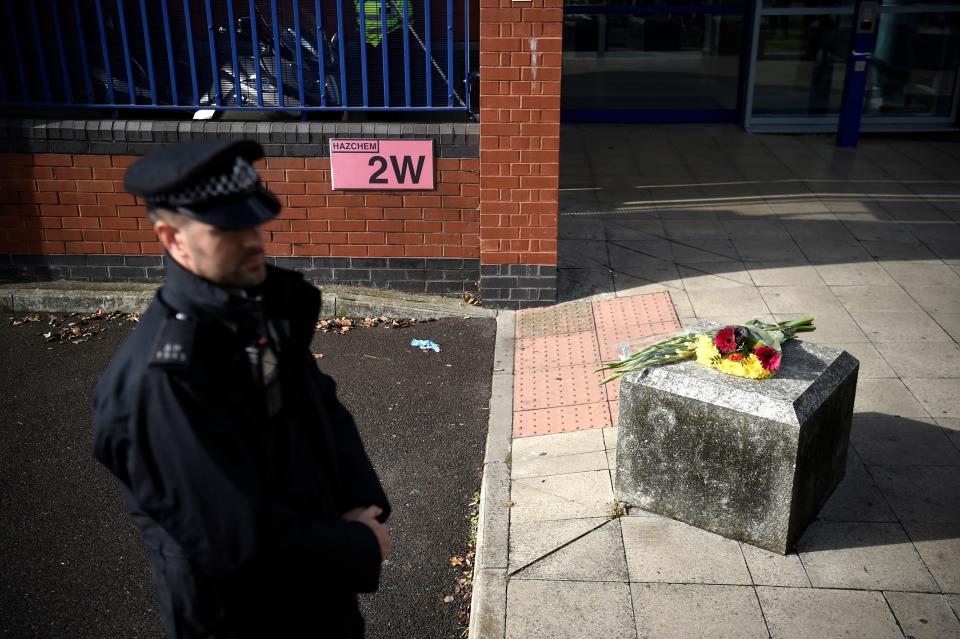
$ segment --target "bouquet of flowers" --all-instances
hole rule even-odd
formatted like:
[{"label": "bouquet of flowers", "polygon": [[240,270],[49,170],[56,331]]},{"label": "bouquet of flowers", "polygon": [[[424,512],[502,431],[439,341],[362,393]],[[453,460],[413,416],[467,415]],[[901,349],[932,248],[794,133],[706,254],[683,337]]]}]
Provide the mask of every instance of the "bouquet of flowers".
[{"label": "bouquet of flowers", "polygon": [[754,319],[740,325],[731,325],[715,330],[697,333],[684,333],[650,345],[618,361],[605,364],[600,370],[615,370],[614,374],[601,382],[605,384],[629,372],[640,370],[647,367],[681,361],[695,357],[698,363],[725,373],[751,379],[763,379],[773,376],[780,367],[782,355],[782,343],[801,333],[815,330],[812,316],[800,319],[776,323],[767,323]]}]

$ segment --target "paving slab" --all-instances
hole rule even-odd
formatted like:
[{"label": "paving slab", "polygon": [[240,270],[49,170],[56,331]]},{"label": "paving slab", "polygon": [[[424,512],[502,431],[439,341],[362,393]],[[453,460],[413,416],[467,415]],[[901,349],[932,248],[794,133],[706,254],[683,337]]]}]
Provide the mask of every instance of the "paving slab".
[{"label": "paving slab", "polygon": [[507,592],[506,639],[582,639],[586,637],[600,637],[612,639],[637,639],[629,585],[622,583],[527,580],[513,579],[509,582]]},{"label": "paving slab", "polygon": [[852,311],[851,315],[872,342],[899,342],[905,340],[914,341],[951,342],[951,338],[943,330],[925,311]]},{"label": "paving slab", "polygon": [[517,571],[596,529],[610,521],[607,517],[594,517],[577,519],[555,520],[546,525],[541,521],[512,521],[509,527],[510,542],[509,555],[509,571],[512,573]]},{"label": "paving slab", "polygon": [[860,363],[860,368],[857,379],[892,378],[898,376],[886,361],[874,344],[867,342],[836,342],[829,345],[838,349],[845,350],[857,358]]},{"label": "paving slab", "polygon": [[960,620],[951,608],[949,601],[943,595],[896,592],[886,592],[884,595],[900,626],[906,636],[915,639],[960,639]]},{"label": "paving slab", "polygon": [[902,634],[881,593],[847,590],[803,589],[757,586],[757,592],[770,635],[774,639],[821,639],[825,637],[853,637],[867,639],[902,639]]},{"label": "paving slab", "polygon": [[936,322],[956,341],[960,341],[960,313],[935,313],[933,316]]},{"label": "paving slab", "polygon": [[868,470],[856,452],[854,444],[848,452],[847,465],[845,475],[819,513],[818,518],[829,521],[867,521],[896,522],[897,519]]},{"label": "paving slab", "polygon": [[960,314],[960,287],[950,286],[928,286],[923,283],[923,285],[910,285],[909,294],[924,310],[932,314],[942,313],[947,314]]},{"label": "paving slab", "polygon": [[915,591],[924,592],[936,591],[937,585],[899,523],[832,522],[819,521],[812,523],[798,544],[798,550],[812,585],[819,588],[838,588]]},{"label": "paving slab", "polygon": [[901,522],[936,523],[960,524],[960,500],[956,499],[960,492],[960,466],[871,466],[870,471],[882,492]]},{"label": "paving slab", "polygon": [[609,472],[605,470],[575,473],[537,478],[514,479],[512,483],[511,498],[513,505],[511,511],[511,521],[539,521],[607,516],[613,497]]},{"label": "paving slab", "polygon": [[960,385],[960,378],[953,378],[931,379],[925,378],[904,378],[903,382],[917,398],[926,410],[934,417],[960,417],[960,394],[956,393]]},{"label": "paving slab", "polygon": [[759,585],[794,587],[804,588],[812,585],[797,554],[781,555],[741,542],[741,550],[746,560],[753,583]]},{"label": "paving slab", "polygon": [[606,401],[569,406],[563,406],[521,411],[514,413],[513,430],[514,437],[520,437],[577,431],[587,429],[611,427],[611,414]]},{"label": "paving slab", "polygon": [[[804,333],[800,340],[831,346],[838,343],[867,342],[868,338],[847,311],[843,309],[822,310],[813,315],[817,327],[816,331],[809,333]],[[808,313],[778,313],[773,315],[776,322],[812,315]]]},{"label": "paving slab", "polygon": [[825,283],[832,286],[853,285],[886,286],[891,285],[896,286],[897,282],[876,262],[872,258],[864,261],[833,263],[815,263],[814,267],[818,274]]},{"label": "paving slab", "polygon": [[899,286],[830,286],[830,290],[836,298],[847,310],[859,312],[888,311],[918,311],[922,310],[915,300]]},{"label": "paving slab", "polygon": [[928,413],[914,395],[900,379],[858,379],[857,394],[855,401],[855,411],[897,415],[915,417],[926,417]]},{"label": "paving slab", "polygon": [[939,260],[913,261],[888,260],[882,262],[883,268],[899,283],[909,292],[913,286],[938,286],[960,288],[960,275]]},{"label": "paving slab", "polygon": [[751,287],[742,287],[738,288],[713,290],[705,289],[695,289],[686,291],[697,317],[702,317],[727,313],[734,309],[744,317],[743,321],[758,315],[770,313],[758,289]]},{"label": "paving slab", "polygon": [[751,261],[745,260],[744,264],[756,286],[761,287],[788,286],[823,286],[824,282],[815,268],[811,265],[804,262],[781,260],[759,261]]},{"label": "paving slab", "polygon": [[584,581],[628,582],[622,537],[619,520],[608,520],[607,522],[591,530],[586,534],[560,547],[511,574],[511,579],[538,579]]},{"label": "paving slab", "polygon": [[796,313],[815,316],[821,313],[829,313],[839,311],[841,307],[839,302],[834,296],[830,287],[824,286],[779,286],[777,287],[759,287],[759,291],[770,312],[775,313]]},{"label": "paving slab", "polygon": [[745,585],[751,584],[750,575],[737,542],[683,523],[657,516],[620,518],[629,573],[631,582],[702,583]]},{"label": "paving slab", "polygon": [[683,282],[683,288],[689,292],[695,290],[715,291],[719,289],[733,289],[743,287],[753,287],[753,282],[743,263],[739,261],[732,261],[728,262],[719,262],[678,265],[678,270]]},{"label": "paving slab", "polygon": [[933,377],[960,378],[960,347],[953,343],[927,342],[918,342],[910,340],[908,335],[903,341],[880,343],[876,346],[887,362],[901,378],[929,378]]},{"label": "paving slab", "polygon": [[928,568],[936,580],[941,591],[945,593],[960,593],[960,525],[955,523],[944,524],[905,522],[904,526]]},{"label": "paving slab", "polygon": [[869,464],[884,465],[960,465],[960,452],[950,445],[949,438],[942,428],[931,418],[913,417],[907,418],[881,413],[856,413],[853,418],[851,439],[863,461]]},{"label": "paving slab", "polygon": [[742,639],[769,637],[753,587],[745,586],[658,584],[631,584],[636,621],[637,637],[641,639],[682,638]]}]

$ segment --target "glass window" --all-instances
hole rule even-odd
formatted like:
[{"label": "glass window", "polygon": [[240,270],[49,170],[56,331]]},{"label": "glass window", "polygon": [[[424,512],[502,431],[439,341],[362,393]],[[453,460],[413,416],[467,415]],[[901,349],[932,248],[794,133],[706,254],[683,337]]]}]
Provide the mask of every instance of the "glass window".
[{"label": "glass window", "polygon": [[772,116],[821,116],[838,114],[841,104],[851,30],[851,17],[847,15],[787,15],[765,16],[761,18],[754,87],[753,114]]},{"label": "glass window", "polygon": [[737,86],[740,55],[743,39],[743,18],[737,14],[568,14],[564,16],[563,109],[735,109],[737,105]]},{"label": "glass window", "polygon": [[867,85],[866,114],[871,115],[915,115],[950,116],[957,83],[957,73],[960,62],[960,13],[883,13],[878,23],[874,53]]}]

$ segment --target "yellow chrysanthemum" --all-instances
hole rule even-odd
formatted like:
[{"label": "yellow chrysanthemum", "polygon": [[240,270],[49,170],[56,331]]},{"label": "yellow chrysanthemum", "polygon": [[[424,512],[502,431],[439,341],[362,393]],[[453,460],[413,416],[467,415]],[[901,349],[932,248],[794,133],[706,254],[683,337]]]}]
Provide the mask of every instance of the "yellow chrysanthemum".
[{"label": "yellow chrysanthemum", "polygon": [[699,334],[696,341],[696,357],[699,364],[718,370],[723,373],[750,379],[762,379],[770,377],[773,373],[764,369],[759,359],[753,354],[737,361],[723,357],[713,342],[712,338],[705,334]]},{"label": "yellow chrysanthemum", "polygon": [[715,368],[720,363],[722,356],[709,335],[703,334],[698,334],[696,342],[696,360],[702,365]]}]

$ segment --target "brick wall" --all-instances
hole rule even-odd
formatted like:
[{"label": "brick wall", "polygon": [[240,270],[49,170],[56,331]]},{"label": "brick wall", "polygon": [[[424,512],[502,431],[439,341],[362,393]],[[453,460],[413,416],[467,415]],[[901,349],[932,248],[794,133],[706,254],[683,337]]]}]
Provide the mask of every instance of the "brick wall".
[{"label": "brick wall", "polygon": [[[268,158],[257,163],[261,177],[285,207],[280,217],[266,225],[269,256],[397,257],[479,258],[478,161],[474,159],[438,159],[436,191],[397,194],[359,191],[348,192],[331,190],[328,158]],[[161,255],[142,203],[124,191],[122,181],[124,172],[137,156],[40,154],[34,155],[0,154],[0,253]]]},{"label": "brick wall", "polygon": [[[376,286],[434,293],[478,292],[479,271],[479,160],[475,157],[443,157],[444,152],[469,156],[469,148],[454,139],[436,140],[441,157],[436,160],[436,190],[397,192],[371,191],[332,191],[328,157],[316,157],[328,148],[325,140],[310,144],[268,137],[263,146],[270,151],[298,151],[300,155],[270,156],[256,163],[262,179],[285,206],[280,216],[266,225],[268,254],[277,264],[298,269],[313,281]],[[75,153],[0,153],[0,280],[35,279],[154,280],[162,277],[161,247],[151,229],[142,201],[123,191],[123,171],[140,155]],[[387,132],[347,131],[342,137],[388,136]],[[123,143],[148,153],[157,144],[136,140]],[[117,144],[100,140],[86,144]]]},{"label": "brick wall", "polygon": [[500,306],[524,307],[555,301],[556,281],[558,191],[559,184],[560,100],[563,13],[561,0],[481,0],[480,9],[480,237],[481,279],[486,299]]}]

